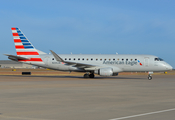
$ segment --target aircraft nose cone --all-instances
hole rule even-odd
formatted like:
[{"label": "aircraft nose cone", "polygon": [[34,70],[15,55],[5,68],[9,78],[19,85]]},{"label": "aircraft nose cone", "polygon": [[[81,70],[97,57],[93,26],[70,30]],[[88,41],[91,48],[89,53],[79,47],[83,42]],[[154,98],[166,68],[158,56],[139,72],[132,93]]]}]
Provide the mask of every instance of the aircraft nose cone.
[{"label": "aircraft nose cone", "polygon": [[169,70],[172,70],[174,68],[170,65],[168,65],[165,67]]}]

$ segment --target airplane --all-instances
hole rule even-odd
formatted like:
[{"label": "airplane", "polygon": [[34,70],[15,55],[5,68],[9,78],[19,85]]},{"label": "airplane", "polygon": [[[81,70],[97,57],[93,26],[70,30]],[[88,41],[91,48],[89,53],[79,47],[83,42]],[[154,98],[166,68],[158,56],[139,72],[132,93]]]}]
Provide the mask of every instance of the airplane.
[{"label": "airplane", "polygon": [[87,55],[81,54],[56,54],[54,51],[50,50],[52,54],[48,54],[37,49],[36,49],[23,33],[19,28],[13,27],[11,28],[17,55],[3,54],[6,55],[11,60],[41,67],[56,70],[73,72],[71,71],[80,72],[85,72],[84,77],[85,78],[93,78],[96,76],[93,74],[97,74],[101,76],[116,76],[121,72],[148,72],[148,79],[151,80],[153,72],[163,72],[168,71],[173,69],[173,67],[158,57],[153,55],[134,55],[106,54],[85,54]]}]

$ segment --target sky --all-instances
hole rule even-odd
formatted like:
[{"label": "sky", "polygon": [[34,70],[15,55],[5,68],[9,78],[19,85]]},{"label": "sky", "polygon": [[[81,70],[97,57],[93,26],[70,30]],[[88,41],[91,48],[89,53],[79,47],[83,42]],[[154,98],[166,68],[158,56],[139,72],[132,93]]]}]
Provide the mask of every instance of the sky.
[{"label": "sky", "polygon": [[163,59],[175,68],[175,6],[175,0],[164,1],[166,0],[63,0],[65,1],[57,0],[3,0],[0,5],[0,32],[1,34],[0,60],[7,60],[8,58],[2,54],[16,54],[15,48],[11,31],[11,27],[19,27],[33,45],[38,49],[49,54],[49,50],[52,50],[59,54],[116,54],[116,51],[119,54],[146,54],[155,55]]}]

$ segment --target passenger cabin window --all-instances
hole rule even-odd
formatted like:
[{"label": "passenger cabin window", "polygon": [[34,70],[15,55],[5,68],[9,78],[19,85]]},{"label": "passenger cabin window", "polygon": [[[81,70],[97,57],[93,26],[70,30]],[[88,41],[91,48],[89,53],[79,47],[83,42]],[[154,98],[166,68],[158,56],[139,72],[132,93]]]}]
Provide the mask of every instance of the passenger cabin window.
[{"label": "passenger cabin window", "polygon": [[76,60],[75,57],[74,60]]},{"label": "passenger cabin window", "polygon": [[98,59],[95,60],[98,61]]},{"label": "passenger cabin window", "polygon": [[80,60],[80,58],[77,59]]},{"label": "passenger cabin window", "polygon": [[91,62],[93,59],[94,58],[91,58]]},{"label": "passenger cabin window", "polygon": [[64,59],[67,60],[67,58]]},{"label": "passenger cabin window", "polygon": [[81,59],[84,60],[84,58]]},{"label": "passenger cabin window", "polygon": [[163,59],[159,58],[155,58],[155,61],[163,61]]},{"label": "passenger cabin window", "polygon": [[88,59],[87,60],[88,62]]},{"label": "passenger cabin window", "polygon": [[99,60],[102,61],[102,59]]},{"label": "passenger cabin window", "polygon": [[124,59],[121,60],[124,61]]},{"label": "passenger cabin window", "polygon": [[116,60],[114,59],[113,59],[114,61]]},{"label": "passenger cabin window", "polygon": [[107,60],[105,59],[104,59],[105,61]]},{"label": "passenger cabin window", "polygon": [[120,60],[119,58],[118,61]]},{"label": "passenger cabin window", "polygon": [[110,58],[109,61],[111,60]]},{"label": "passenger cabin window", "polygon": [[134,60],[137,61],[137,59]]},{"label": "passenger cabin window", "polygon": [[71,60],[71,58],[68,59]]},{"label": "passenger cabin window", "polygon": [[51,59],[54,60],[54,58]]},{"label": "passenger cabin window", "polygon": [[131,60],[132,62],[132,59]]},{"label": "passenger cabin window", "polygon": [[128,61],[128,59],[125,60]]}]

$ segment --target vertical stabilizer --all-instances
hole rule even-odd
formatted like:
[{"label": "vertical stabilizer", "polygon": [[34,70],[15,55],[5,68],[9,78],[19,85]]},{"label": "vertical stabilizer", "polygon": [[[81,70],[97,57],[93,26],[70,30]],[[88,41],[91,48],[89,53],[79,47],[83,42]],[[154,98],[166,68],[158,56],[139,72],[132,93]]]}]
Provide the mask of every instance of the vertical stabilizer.
[{"label": "vertical stabilizer", "polygon": [[27,38],[22,32],[19,28],[13,28],[15,27],[11,28],[14,41],[17,55],[18,56],[24,57],[29,59],[27,60],[18,60],[19,62],[34,63],[43,63],[43,61],[40,56],[40,54],[46,54],[46,53],[38,51]]}]

